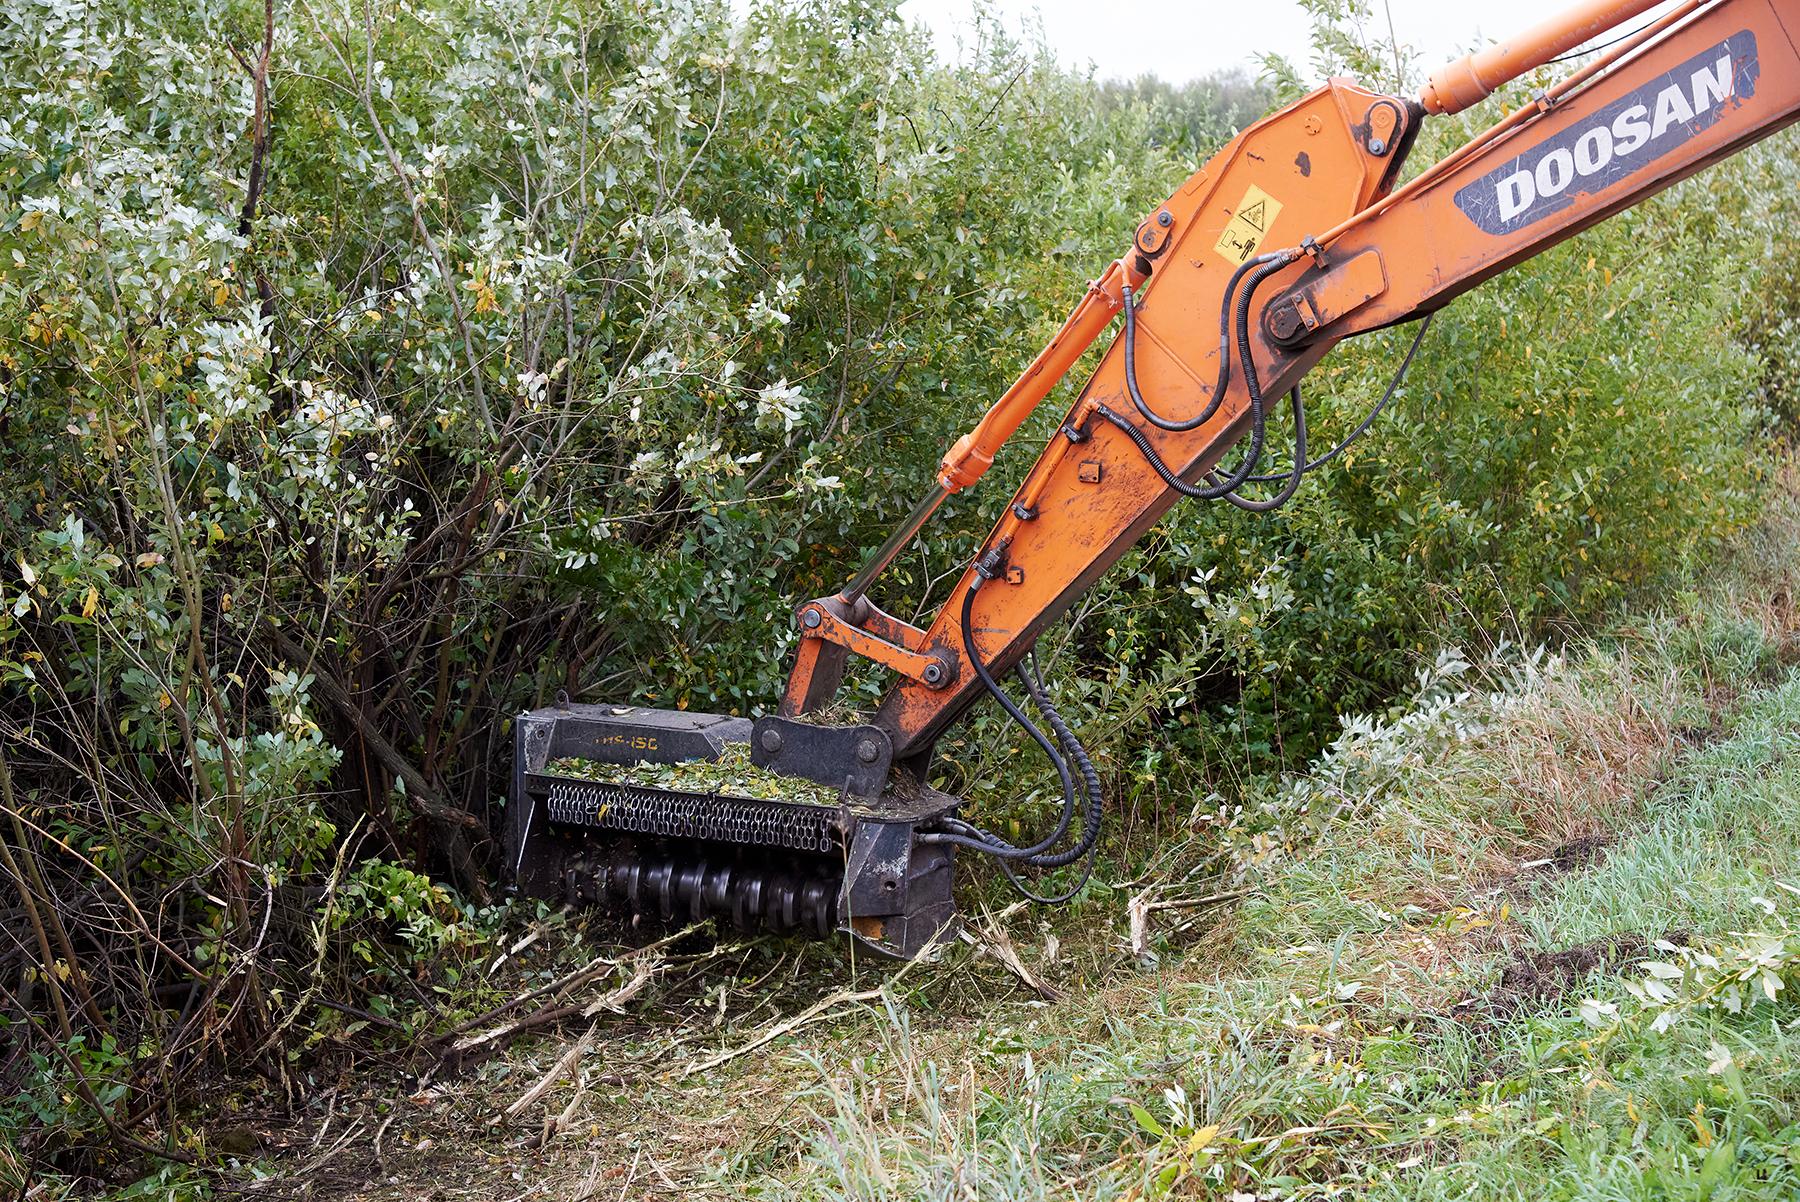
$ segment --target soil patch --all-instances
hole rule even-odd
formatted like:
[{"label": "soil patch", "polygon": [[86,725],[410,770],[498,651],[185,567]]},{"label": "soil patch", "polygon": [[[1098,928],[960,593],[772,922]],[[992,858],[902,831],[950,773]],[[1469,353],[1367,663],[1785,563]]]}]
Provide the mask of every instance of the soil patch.
[{"label": "soil patch", "polygon": [[[1498,979],[1487,988],[1470,993],[1451,1008],[1458,1021],[1473,1032],[1479,1046],[1489,1049],[1472,1067],[1470,1080],[1501,1080],[1516,1067],[1505,1054],[1493,1055],[1494,1033],[1502,1023],[1528,1011],[1545,1009],[1559,1002],[1593,972],[1615,971],[1651,957],[1655,938],[1635,933],[1623,933],[1553,951],[1520,951],[1502,965]],[[1675,943],[1686,943],[1686,933],[1672,932],[1661,937]]]},{"label": "soil patch", "polygon": [[1614,837],[1607,833],[1591,833],[1569,839],[1536,858],[1516,867],[1509,867],[1498,879],[1499,887],[1523,902],[1537,889],[1566,875],[1597,864],[1605,857]]},{"label": "soil patch", "polygon": [[1589,975],[1601,971],[1614,972],[1652,957],[1657,940],[1686,946],[1691,933],[1679,929],[1659,936],[1621,933],[1554,951],[1519,951],[1502,966],[1498,979],[1488,988],[1470,993],[1453,1007],[1467,1025],[1484,1028],[1532,1009],[1543,1009],[1560,1000]]},{"label": "soil patch", "polygon": [[1497,982],[1485,992],[1472,995],[1462,1004],[1494,1019],[1510,1018],[1529,1009],[1540,1009],[1562,998],[1581,981],[1596,971],[1608,971],[1646,959],[1651,951],[1651,938],[1628,932],[1554,951],[1525,951],[1504,964]]},{"label": "soil patch", "polygon": [[1608,837],[1600,834],[1592,834],[1569,840],[1552,851],[1549,857],[1551,863],[1544,866],[1544,871],[1561,875],[1595,864],[1604,857],[1610,841]]}]

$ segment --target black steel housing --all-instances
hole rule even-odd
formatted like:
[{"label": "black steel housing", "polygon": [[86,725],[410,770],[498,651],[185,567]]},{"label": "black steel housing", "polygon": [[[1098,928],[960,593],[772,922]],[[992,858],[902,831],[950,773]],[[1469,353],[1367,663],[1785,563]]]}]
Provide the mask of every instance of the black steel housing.
[{"label": "black steel housing", "polygon": [[[514,772],[505,827],[505,855],[511,884],[522,895],[596,904],[666,921],[729,920],[741,927],[822,935],[842,930],[883,954],[911,958],[953,927],[952,850],[916,841],[915,832],[954,810],[955,798],[917,784],[903,769],[877,797],[845,787],[836,806],[683,791],[562,776],[550,767],[564,756],[620,764],[717,760],[728,744],[751,742],[753,725],[745,718],[640,707],[564,703],[522,714],[516,719]],[[885,776],[888,757],[876,756]]]}]

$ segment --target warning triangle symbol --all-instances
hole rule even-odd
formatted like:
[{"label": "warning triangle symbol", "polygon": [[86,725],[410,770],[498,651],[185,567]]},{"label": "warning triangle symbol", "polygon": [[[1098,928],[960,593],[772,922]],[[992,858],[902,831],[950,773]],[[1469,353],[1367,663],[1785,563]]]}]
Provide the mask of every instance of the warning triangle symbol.
[{"label": "warning triangle symbol", "polygon": [[1265,228],[1264,202],[1259,201],[1254,204],[1240,211],[1238,217],[1261,233]]}]

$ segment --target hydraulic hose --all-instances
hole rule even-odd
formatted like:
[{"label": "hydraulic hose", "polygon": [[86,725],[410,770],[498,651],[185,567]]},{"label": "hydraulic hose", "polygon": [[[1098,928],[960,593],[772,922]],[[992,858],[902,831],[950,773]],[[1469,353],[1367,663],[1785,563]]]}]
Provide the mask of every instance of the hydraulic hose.
[{"label": "hydraulic hose", "polygon": [[1059,904],[1070,900],[1084,888],[1092,876],[1097,858],[1102,794],[1098,775],[1080,742],[1050,702],[1037,665],[1034,649],[1027,653],[1028,673],[1023,665],[1016,671],[1035,703],[1045,715],[1068,757],[1076,761],[1088,792],[1090,811],[1084,826],[1082,841],[1086,846],[1085,859],[1077,879],[1063,891],[1053,894],[1039,894],[1022,880],[1009,860],[1001,859],[1000,864],[1011,885],[1027,899],[1042,904]]},{"label": "hydraulic hose", "polygon": [[1035,903],[1051,905],[1064,903],[1074,898],[1091,880],[1097,859],[1098,843],[1097,839],[1089,844],[1081,870],[1075,881],[1064,891],[1052,894],[1040,894],[1025,882],[1014,867],[1014,861],[1003,857],[997,861],[1012,887],[1026,899]]},{"label": "hydraulic hose", "polygon": [[978,571],[964,597],[960,615],[965,651],[978,678],[1007,714],[1027,732],[1057,767],[1064,794],[1063,808],[1056,828],[1049,836],[1028,847],[1018,847],[989,832],[956,819],[946,821],[947,830],[920,834],[920,841],[967,847],[1009,861],[1027,863],[1034,867],[1052,868],[1070,864],[1092,850],[1098,841],[1102,796],[1098,775],[1076,737],[1042,691],[1027,679],[1027,687],[1055,732],[1059,743],[1070,750],[1080,766],[1089,803],[1083,822],[1083,832],[1075,846],[1060,853],[1044,854],[1066,835],[1073,816],[1077,793],[1066,761],[1048,737],[1000,687],[983,661],[973,639],[973,598],[987,578]]},{"label": "hydraulic hose", "polygon": [[[1224,499],[1238,508],[1252,512],[1268,512],[1280,508],[1295,494],[1307,470],[1307,427],[1300,386],[1296,384],[1290,391],[1290,402],[1295,425],[1293,463],[1282,488],[1274,495],[1265,499],[1255,500],[1246,498],[1233,491],[1224,494]],[[1267,476],[1249,476],[1247,480],[1265,480],[1281,478],[1279,474]]]},{"label": "hydraulic hose", "polygon": [[[1254,362],[1250,334],[1250,311],[1255,293],[1265,280],[1296,258],[1298,252],[1280,252],[1267,257],[1270,261],[1252,273],[1241,289],[1236,302],[1236,334],[1240,365],[1244,374],[1244,386],[1249,399],[1252,420],[1251,445],[1238,469],[1216,487],[1219,495],[1228,496],[1246,482],[1260,460],[1264,446],[1266,431],[1266,409],[1259,376]],[[1296,392],[1294,402],[1297,407],[1300,401]]]},{"label": "hydraulic hose", "polygon": [[1248,331],[1249,309],[1256,291],[1263,281],[1292,261],[1294,252],[1279,252],[1251,262],[1260,264],[1243,285],[1236,302],[1238,347],[1242,363],[1246,370],[1245,386],[1249,397],[1251,420],[1250,446],[1238,468],[1226,480],[1204,486],[1191,485],[1179,478],[1162,460],[1141,430],[1126,418],[1103,403],[1095,405],[1095,412],[1127,435],[1166,484],[1182,495],[1194,499],[1215,499],[1233,492],[1250,477],[1261,458],[1266,430],[1264,400],[1251,357]]},{"label": "hydraulic hose", "polygon": [[[1028,733],[1050,759],[1058,771],[1064,796],[1063,809],[1055,830],[1047,837],[1028,847],[1018,847],[959,820],[951,819],[946,824],[951,830],[920,835],[921,841],[965,846],[1004,858],[1028,859],[1048,852],[1066,833],[1074,813],[1075,789],[1066,761],[1049,739],[999,686],[982,660],[972,638],[972,610],[974,597],[986,579],[978,570],[965,594],[960,615],[965,650],[979,680],[1007,714]],[[973,833],[959,833],[963,828]]]},{"label": "hydraulic hose", "polygon": [[[1328,451],[1307,463],[1303,470],[1309,474],[1335,458],[1367,432],[1392,400],[1405,378],[1435,315],[1435,311],[1423,317],[1403,360],[1386,387],[1382,396],[1352,431]],[[1278,473],[1250,476],[1250,482],[1267,482],[1284,477]]]},{"label": "hydraulic hose", "polygon": [[1221,302],[1219,368],[1212,393],[1205,408],[1194,417],[1180,421],[1165,418],[1153,411],[1143,397],[1137,381],[1135,356],[1136,324],[1134,298],[1129,284],[1123,288],[1124,332],[1124,374],[1129,394],[1136,409],[1152,425],[1169,432],[1185,432],[1197,428],[1211,418],[1222,403],[1229,381],[1231,367],[1230,324],[1233,300],[1243,276],[1253,269],[1283,257],[1277,252],[1252,258],[1239,266],[1228,280]]}]

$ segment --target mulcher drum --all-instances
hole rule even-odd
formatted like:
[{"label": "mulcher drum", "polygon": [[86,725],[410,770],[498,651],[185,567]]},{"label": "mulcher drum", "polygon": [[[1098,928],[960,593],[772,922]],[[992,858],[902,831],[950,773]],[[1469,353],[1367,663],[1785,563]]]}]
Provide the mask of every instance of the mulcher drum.
[{"label": "mulcher drum", "polygon": [[[517,890],[527,895],[590,903],[670,923],[719,917],[746,929],[790,931],[822,937],[840,929],[887,954],[910,958],[952,923],[950,849],[916,841],[915,830],[953,810],[956,800],[928,787],[892,791],[873,801],[848,798],[839,804],[685,791],[630,779],[632,765],[718,760],[731,744],[748,742],[752,725],[742,718],[626,706],[564,704],[526,713],[517,722],[514,784],[507,825],[507,858]],[[619,766],[616,780],[593,779],[595,764],[555,765],[561,759]],[[817,799],[819,792],[800,782],[794,792]]]}]

